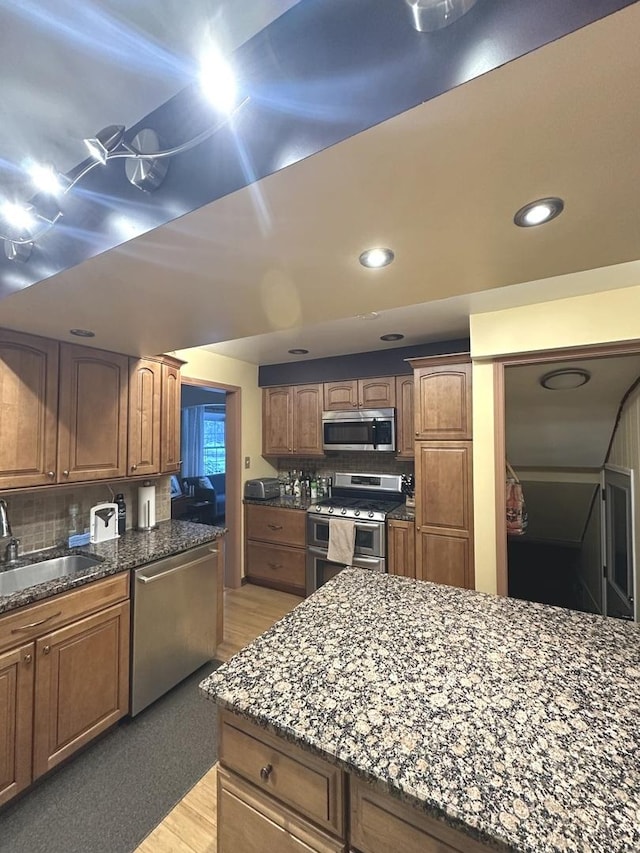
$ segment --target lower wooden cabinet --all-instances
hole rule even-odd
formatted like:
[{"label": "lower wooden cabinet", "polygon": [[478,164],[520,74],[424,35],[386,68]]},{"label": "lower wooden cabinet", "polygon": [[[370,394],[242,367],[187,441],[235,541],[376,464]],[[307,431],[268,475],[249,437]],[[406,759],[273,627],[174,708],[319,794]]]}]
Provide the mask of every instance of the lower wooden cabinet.
[{"label": "lower wooden cabinet", "polygon": [[253,504],[245,504],[245,575],[250,582],[299,595],[305,595],[306,537],[306,511]]},{"label": "lower wooden cabinet", "polygon": [[388,573],[416,579],[415,538],[415,521],[391,519],[387,523],[387,539]]},{"label": "lower wooden cabinet", "polygon": [[422,580],[466,588],[473,588],[472,563],[472,540],[468,538],[435,534],[422,530],[416,533],[416,555],[417,577]]},{"label": "lower wooden cabinet", "polygon": [[[128,573],[100,580],[84,587],[11,612],[0,618],[0,703],[0,806],[129,712],[129,582]],[[22,634],[25,638],[19,646],[6,648]],[[44,633],[49,624],[55,629]]]},{"label": "lower wooden cabinet", "polygon": [[34,643],[29,643],[0,655],[0,805],[6,802],[30,784],[32,776],[31,771],[33,712],[34,652]]}]

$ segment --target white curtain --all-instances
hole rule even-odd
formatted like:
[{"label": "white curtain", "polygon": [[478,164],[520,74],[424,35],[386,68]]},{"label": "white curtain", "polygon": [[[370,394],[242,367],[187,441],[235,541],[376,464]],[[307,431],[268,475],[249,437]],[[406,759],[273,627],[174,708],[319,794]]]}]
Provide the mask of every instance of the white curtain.
[{"label": "white curtain", "polygon": [[186,407],[182,409],[182,477],[195,477],[204,475],[204,431],[205,405]]}]

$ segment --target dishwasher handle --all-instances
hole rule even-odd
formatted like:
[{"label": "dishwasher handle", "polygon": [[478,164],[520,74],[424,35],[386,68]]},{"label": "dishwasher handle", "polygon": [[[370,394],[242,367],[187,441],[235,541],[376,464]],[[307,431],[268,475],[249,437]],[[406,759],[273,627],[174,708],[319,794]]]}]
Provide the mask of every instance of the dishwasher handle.
[{"label": "dishwasher handle", "polygon": [[[198,563],[202,562],[207,557],[202,557],[197,560],[192,560],[186,563],[181,564],[155,574],[148,575],[140,573],[139,569],[135,574],[137,580],[144,584],[152,583],[174,574],[191,568]],[[208,550],[212,554],[218,554],[218,548],[213,548]]]}]

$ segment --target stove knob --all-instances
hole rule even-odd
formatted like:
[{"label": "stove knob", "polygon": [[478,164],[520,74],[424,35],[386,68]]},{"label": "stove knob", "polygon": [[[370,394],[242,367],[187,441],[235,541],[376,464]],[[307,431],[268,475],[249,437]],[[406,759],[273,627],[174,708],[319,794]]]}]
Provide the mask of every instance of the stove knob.
[{"label": "stove knob", "polygon": [[344,515],[346,515],[346,508],[342,508],[341,510],[341,514]]},{"label": "stove knob", "polygon": [[354,514],[357,518],[360,514],[360,510],[355,510]]},{"label": "stove knob", "polygon": [[373,511],[369,511],[368,516],[369,518],[373,518],[374,517],[374,513]]},{"label": "stove knob", "polygon": [[331,514],[333,513],[333,507],[331,507],[328,509],[328,513]]},{"label": "stove knob", "polygon": [[315,508],[315,511],[320,513],[322,511],[322,507],[319,505],[318,504]]}]

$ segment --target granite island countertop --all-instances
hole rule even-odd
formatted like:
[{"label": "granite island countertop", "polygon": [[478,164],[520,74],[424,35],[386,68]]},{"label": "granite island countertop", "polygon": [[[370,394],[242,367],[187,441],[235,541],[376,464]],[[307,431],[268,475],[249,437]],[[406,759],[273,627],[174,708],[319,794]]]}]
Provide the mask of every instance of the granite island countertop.
[{"label": "granite island countertop", "polygon": [[[0,614],[47,598],[114,574],[136,568],[140,566],[220,538],[226,533],[226,528],[176,520],[159,522],[157,529],[149,531],[129,530],[120,538],[97,544],[70,548],[62,547],[21,555],[19,565],[40,562],[49,558],[71,554],[89,554],[101,558],[101,562],[90,568],[59,577],[15,592],[0,596]],[[11,570],[7,567],[0,567],[0,571]]]},{"label": "granite island countertop", "polygon": [[365,778],[383,784],[389,792],[498,849],[528,853],[627,853],[640,850],[640,625],[518,600],[354,569],[346,569],[201,683],[202,690],[219,704]]}]

